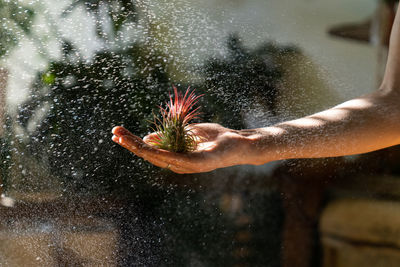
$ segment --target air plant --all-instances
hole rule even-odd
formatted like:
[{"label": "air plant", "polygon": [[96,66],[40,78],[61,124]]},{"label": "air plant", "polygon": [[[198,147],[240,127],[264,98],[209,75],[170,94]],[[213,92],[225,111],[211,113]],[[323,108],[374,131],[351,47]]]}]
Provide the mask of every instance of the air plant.
[{"label": "air plant", "polygon": [[189,86],[184,95],[173,86],[174,92],[174,97],[170,93],[169,100],[165,108],[160,106],[161,118],[154,115],[154,121],[156,136],[150,140],[151,144],[159,148],[175,152],[183,153],[184,152],[190,152],[195,150],[200,139],[191,129],[190,123],[193,119],[198,118],[200,107],[195,107],[199,99],[203,95],[196,96],[193,90],[191,91]]}]

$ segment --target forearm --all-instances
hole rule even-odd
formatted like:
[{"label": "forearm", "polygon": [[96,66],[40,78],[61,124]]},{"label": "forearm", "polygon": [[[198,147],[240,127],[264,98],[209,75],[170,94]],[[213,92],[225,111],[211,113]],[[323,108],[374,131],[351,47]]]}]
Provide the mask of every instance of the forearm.
[{"label": "forearm", "polygon": [[251,152],[250,163],[261,164],[273,160],[293,158],[312,158],[341,156],[369,152],[400,143],[400,111],[397,93],[392,91],[388,93],[380,90],[372,94],[348,101],[340,105],[316,114],[296,120],[281,123],[274,126],[243,132],[248,141],[248,147]]},{"label": "forearm", "polygon": [[286,122],[270,127],[258,129],[244,133],[248,141],[248,147],[252,152],[251,162],[256,164],[278,159],[298,158],[330,157],[364,153],[395,145],[400,143],[400,9],[398,9],[392,30],[389,48],[388,60],[383,82],[379,90],[369,95],[351,100],[328,110],[300,119]]}]

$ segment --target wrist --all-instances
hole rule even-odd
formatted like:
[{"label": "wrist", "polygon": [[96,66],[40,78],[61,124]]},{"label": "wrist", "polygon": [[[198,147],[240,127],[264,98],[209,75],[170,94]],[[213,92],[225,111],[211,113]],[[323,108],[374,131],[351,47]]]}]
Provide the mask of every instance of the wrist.
[{"label": "wrist", "polygon": [[245,138],[245,150],[247,153],[245,154],[247,163],[245,164],[257,165],[261,165],[272,161],[279,160],[285,158],[283,149],[280,141],[284,132],[283,130],[275,127],[267,127],[263,128],[248,130],[242,130],[241,133]]}]

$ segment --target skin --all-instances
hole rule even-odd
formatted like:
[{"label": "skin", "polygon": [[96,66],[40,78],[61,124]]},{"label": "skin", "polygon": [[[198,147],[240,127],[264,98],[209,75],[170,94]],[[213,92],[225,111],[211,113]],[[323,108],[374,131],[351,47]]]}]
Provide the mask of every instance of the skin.
[{"label": "skin", "polygon": [[225,167],[244,164],[258,165],[277,160],[293,158],[308,158],[331,157],[364,153],[395,145],[400,144],[400,13],[398,9],[393,26],[389,47],[388,61],[382,85],[374,92],[346,102],[327,110],[299,119],[285,122],[269,127],[254,129],[248,129],[239,131],[226,128],[218,124],[208,123],[203,123],[192,125],[193,131],[202,137],[199,145],[196,151],[189,153],[175,153],[155,148],[147,143],[156,135],[151,134],[141,139],[119,125],[112,130],[113,135],[112,140],[144,159],[161,168],[167,168],[177,173],[191,173],[206,172]]}]

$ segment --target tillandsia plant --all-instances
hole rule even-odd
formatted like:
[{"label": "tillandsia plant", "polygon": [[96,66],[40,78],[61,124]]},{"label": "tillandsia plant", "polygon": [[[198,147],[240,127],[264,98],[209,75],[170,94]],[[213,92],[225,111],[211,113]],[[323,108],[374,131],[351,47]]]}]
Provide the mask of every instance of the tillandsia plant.
[{"label": "tillandsia plant", "polygon": [[195,150],[200,139],[200,137],[196,136],[193,132],[190,126],[190,123],[193,119],[198,118],[200,107],[195,107],[199,99],[202,95],[195,96],[194,90],[191,91],[189,86],[184,95],[173,86],[174,92],[174,97],[170,93],[169,101],[166,106],[166,108],[160,107],[161,117],[154,116],[154,121],[156,136],[149,142],[153,145],[159,148],[179,153],[188,152]]}]

